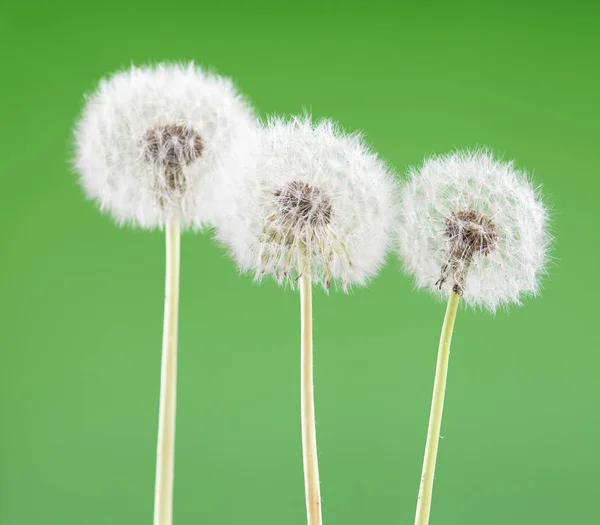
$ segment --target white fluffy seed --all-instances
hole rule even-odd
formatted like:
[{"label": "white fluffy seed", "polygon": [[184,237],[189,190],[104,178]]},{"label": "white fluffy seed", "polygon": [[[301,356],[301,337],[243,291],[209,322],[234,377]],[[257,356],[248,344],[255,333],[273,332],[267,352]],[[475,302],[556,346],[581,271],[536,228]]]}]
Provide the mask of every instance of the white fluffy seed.
[{"label": "white fluffy seed", "polygon": [[218,204],[213,191],[222,177],[238,171],[245,163],[256,134],[253,111],[236,90],[230,80],[207,72],[191,63],[186,65],[168,64],[140,68],[134,67],[102,80],[97,90],[89,96],[75,132],[76,144],[75,166],[87,196],[97,201],[101,209],[110,213],[118,223],[129,223],[145,228],[163,227],[168,218],[178,219],[183,227],[201,227],[210,221]]},{"label": "white fluffy seed", "polygon": [[434,157],[426,160],[421,167],[410,172],[410,179],[401,188],[400,217],[398,232],[399,252],[407,272],[415,277],[417,286],[445,298],[452,287],[463,294],[464,301],[471,306],[483,306],[493,311],[499,306],[520,302],[523,296],[536,294],[539,290],[540,277],[545,271],[551,237],[548,233],[548,213],[541,199],[540,191],[532,186],[524,172],[516,170],[512,162],[496,161],[488,151],[472,151]]},{"label": "white fluffy seed", "polygon": [[263,127],[251,167],[224,194],[223,202],[229,202],[222,208],[232,211],[217,221],[217,237],[228,246],[242,270],[253,272],[258,280],[268,273],[282,283],[293,284],[300,273],[310,272],[313,281],[328,289],[333,281],[345,290],[352,284],[362,285],[378,271],[386,256],[396,220],[397,190],[394,174],[364,143],[359,135],[345,135],[329,120],[313,123],[309,117],[297,117],[289,120],[274,117]]}]

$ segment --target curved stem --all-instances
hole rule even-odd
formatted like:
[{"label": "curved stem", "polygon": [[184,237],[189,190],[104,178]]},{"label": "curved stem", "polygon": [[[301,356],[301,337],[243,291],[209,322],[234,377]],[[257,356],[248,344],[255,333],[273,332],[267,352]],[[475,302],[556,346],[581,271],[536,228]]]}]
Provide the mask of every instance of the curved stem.
[{"label": "curved stem", "polygon": [[420,488],[419,492],[416,512],[415,525],[427,525],[429,521],[434,476],[443,410],[450,348],[454,324],[460,297],[456,292],[452,291],[450,295],[443,324],[438,353],[432,401]]},{"label": "curved stem", "polygon": [[168,220],[166,227],[166,277],[161,376],[158,438],[154,511],[154,525],[172,525],[175,429],[176,407],[178,306],[179,284],[180,238],[179,223],[175,220]]},{"label": "curved stem", "polygon": [[314,400],[312,330],[312,301],[311,278],[309,272],[304,272],[300,278],[301,322],[301,405],[303,461],[305,484],[305,491],[308,525],[322,525],[319,475],[318,466]]}]

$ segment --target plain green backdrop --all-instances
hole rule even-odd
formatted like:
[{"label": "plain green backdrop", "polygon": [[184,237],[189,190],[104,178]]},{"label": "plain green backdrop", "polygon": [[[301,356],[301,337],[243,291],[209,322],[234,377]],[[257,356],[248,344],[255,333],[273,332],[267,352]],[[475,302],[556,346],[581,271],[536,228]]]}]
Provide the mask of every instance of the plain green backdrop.
[{"label": "plain green backdrop", "polygon": [[[598,310],[599,278],[599,10],[594,3],[404,3],[234,2],[81,1],[5,2],[0,8],[0,270],[0,525],[146,525],[152,516],[163,298],[164,240],[161,233],[118,228],[85,199],[70,168],[73,124],[83,105],[83,94],[93,89],[101,77],[130,64],[189,58],[233,77],[262,114],[309,112],[337,119],[347,130],[362,129],[375,149],[401,173],[430,153],[485,144],[533,173],[553,211],[554,259],[540,296],[507,313],[460,311],[454,337],[431,524],[599,524],[600,423]],[[299,309],[297,293],[241,276],[225,252],[206,235],[185,234],[183,241],[175,524],[301,525],[305,523],[299,421]],[[420,474],[438,340],[445,306],[414,287],[393,256],[375,281],[349,294],[315,292],[315,370],[324,520],[327,525],[412,524]]]}]

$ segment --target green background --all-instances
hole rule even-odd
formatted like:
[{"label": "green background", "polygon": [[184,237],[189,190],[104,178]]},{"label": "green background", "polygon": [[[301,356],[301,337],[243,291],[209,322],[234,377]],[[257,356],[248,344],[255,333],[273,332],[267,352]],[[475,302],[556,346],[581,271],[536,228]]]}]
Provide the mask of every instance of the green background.
[{"label": "green background", "polygon": [[[1,84],[0,289],[0,525],[151,524],[163,301],[164,241],[161,234],[118,228],[85,200],[70,167],[72,126],[82,107],[84,93],[93,89],[101,76],[134,63],[191,58],[234,78],[263,115],[311,110],[315,117],[330,116],[349,129],[363,129],[378,152],[402,173],[430,153],[485,144],[535,174],[553,211],[554,259],[541,296],[507,313],[461,311],[456,324],[431,524],[599,524],[600,419],[598,314],[599,272],[598,220],[599,13],[594,4],[504,3],[496,7],[483,3],[324,3],[85,2],[60,0],[52,2],[3,3],[0,9]],[[178,431],[175,508],[175,523],[300,525],[305,523],[299,423],[299,310],[297,293],[239,276],[234,264],[208,236],[186,234],[183,240]],[[437,346],[445,306],[416,290],[394,257],[371,285],[347,295],[314,293],[317,417],[325,524],[412,524],[421,466]]]}]

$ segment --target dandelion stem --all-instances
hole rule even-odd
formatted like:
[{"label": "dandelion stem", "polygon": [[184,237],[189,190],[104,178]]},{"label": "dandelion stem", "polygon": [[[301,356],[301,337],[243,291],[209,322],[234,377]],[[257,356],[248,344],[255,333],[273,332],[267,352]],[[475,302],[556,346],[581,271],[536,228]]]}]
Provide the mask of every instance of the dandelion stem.
[{"label": "dandelion stem", "polygon": [[161,376],[158,438],[155,491],[154,525],[172,525],[175,429],[176,409],[177,357],[178,296],[179,292],[180,238],[179,224],[177,220],[168,220],[166,227],[166,277]]},{"label": "dandelion stem", "polygon": [[443,410],[451,341],[460,295],[452,291],[449,298],[442,329],[438,353],[432,401],[421,480],[416,512],[415,525],[427,525],[429,522],[434,476]]},{"label": "dandelion stem", "polygon": [[301,405],[303,461],[305,484],[305,491],[308,525],[322,525],[319,475],[318,466],[315,417],[313,375],[312,317],[312,303],[311,276],[306,270],[300,278],[301,322]]}]

